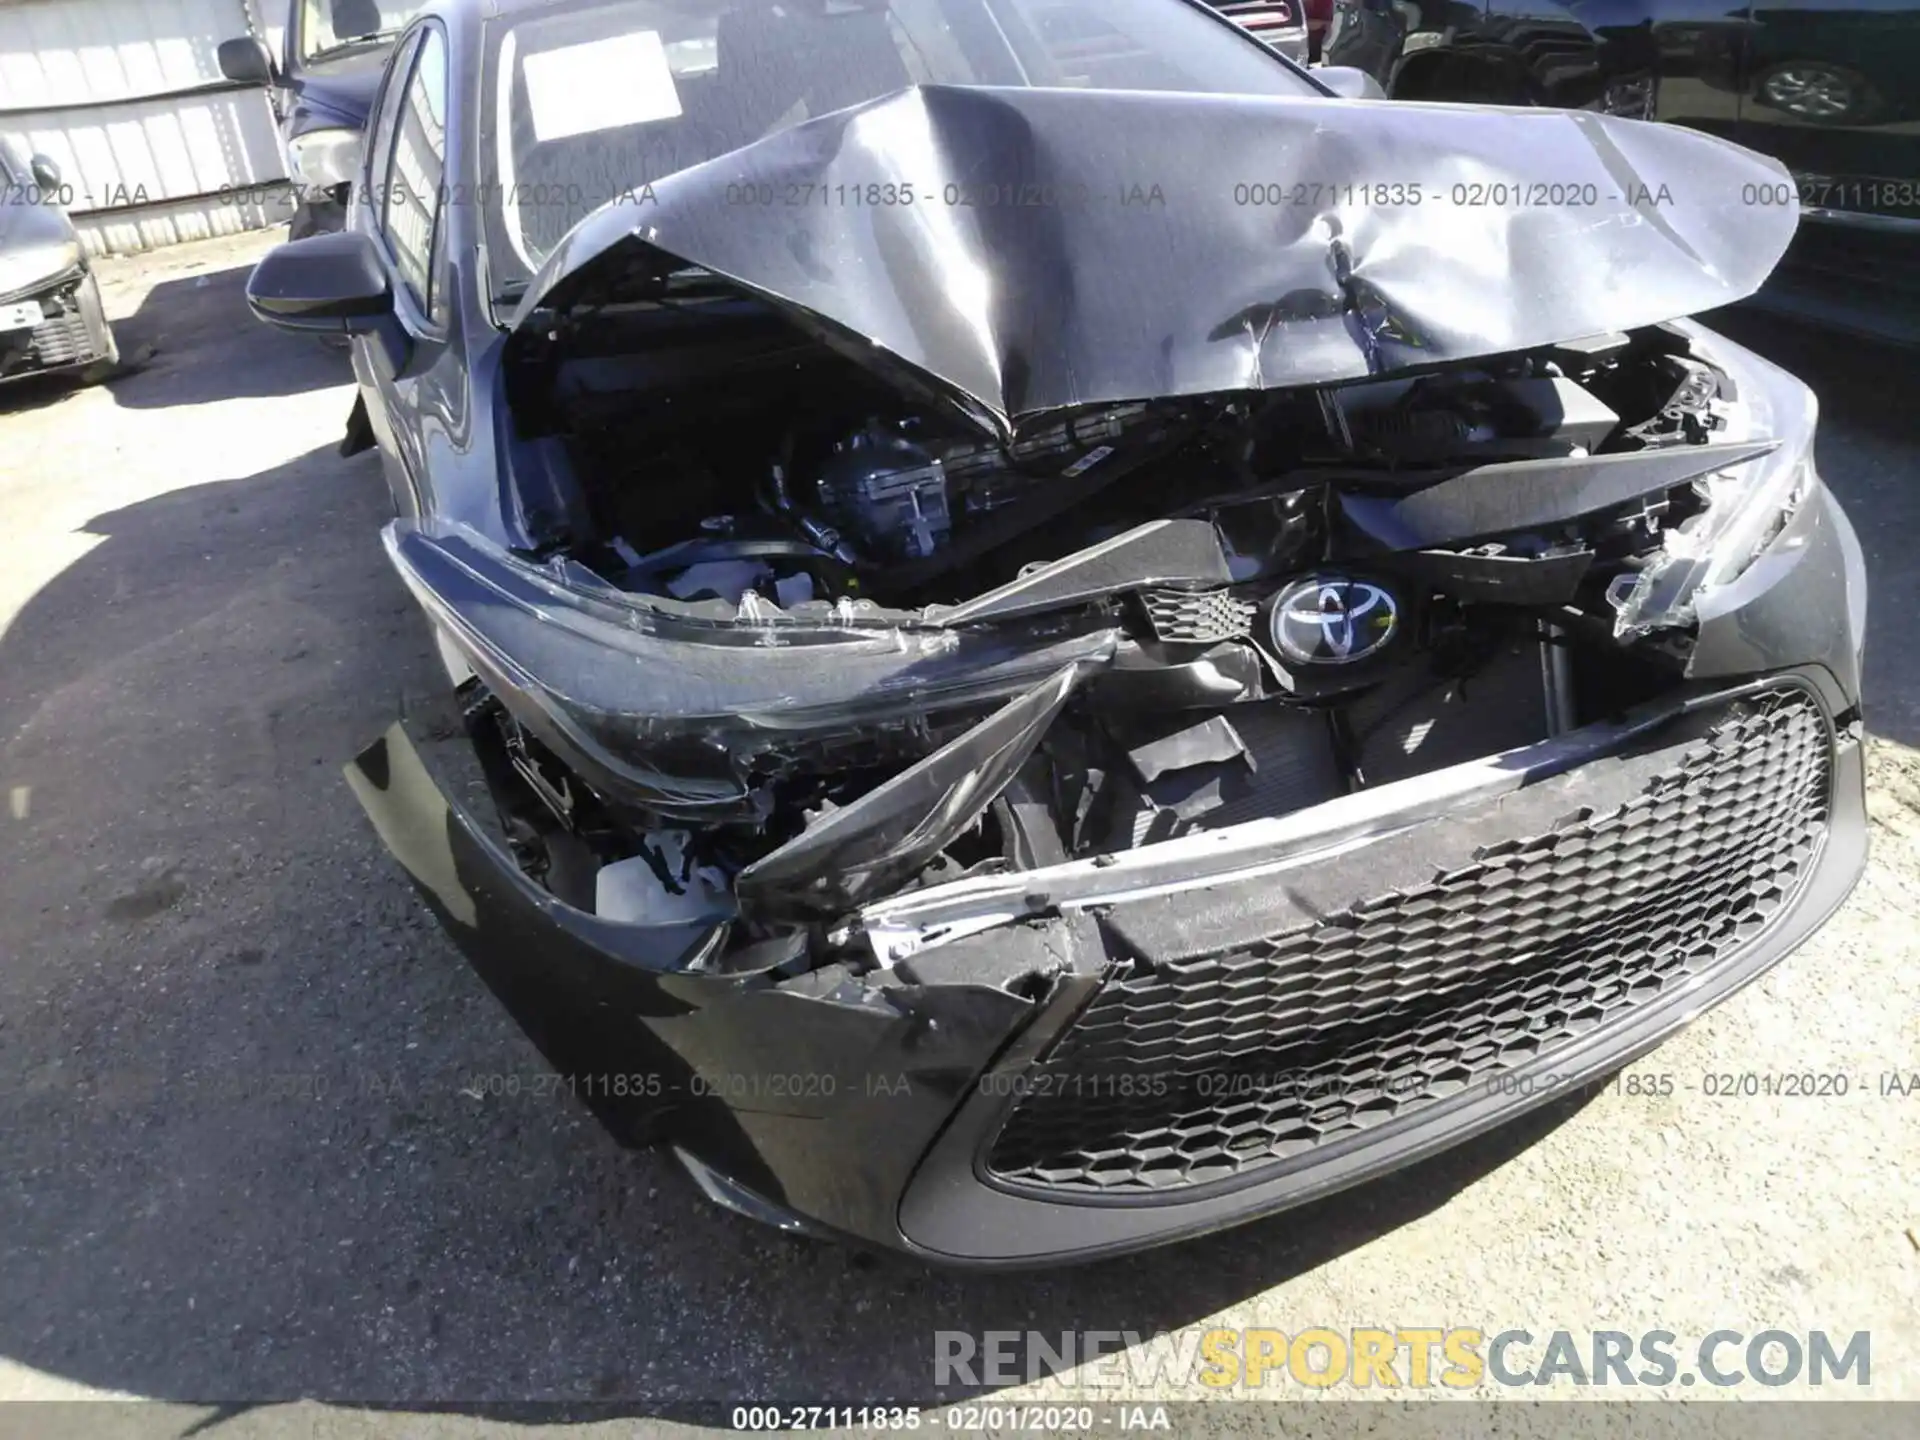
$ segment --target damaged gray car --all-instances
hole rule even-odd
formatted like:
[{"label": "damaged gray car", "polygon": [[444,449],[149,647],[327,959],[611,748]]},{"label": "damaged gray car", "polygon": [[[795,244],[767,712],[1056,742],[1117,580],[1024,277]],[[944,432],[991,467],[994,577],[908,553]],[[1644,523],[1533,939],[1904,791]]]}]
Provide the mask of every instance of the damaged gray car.
[{"label": "damaged gray car", "polygon": [[1756,290],[1793,234],[1775,163],[1708,136],[1589,114],[1369,102],[1339,74],[1309,75],[1188,0],[651,0],[510,4],[432,6],[395,48],[346,231],[285,246],[260,262],[249,301],[272,324],[352,334],[360,396],[346,449],[378,448],[397,504],[385,548],[431,625],[452,678],[447,705],[407,716],[347,769],[371,820],[454,938],[576,1095],[626,1142],[669,1146],[712,1199],[772,1224],[966,1265],[1027,1265],[1111,1254],[1245,1221],[1400,1167],[1620,1066],[1781,959],[1836,907],[1863,867],[1860,546],[1814,467],[1815,402],[1799,381],[1684,317]]}]

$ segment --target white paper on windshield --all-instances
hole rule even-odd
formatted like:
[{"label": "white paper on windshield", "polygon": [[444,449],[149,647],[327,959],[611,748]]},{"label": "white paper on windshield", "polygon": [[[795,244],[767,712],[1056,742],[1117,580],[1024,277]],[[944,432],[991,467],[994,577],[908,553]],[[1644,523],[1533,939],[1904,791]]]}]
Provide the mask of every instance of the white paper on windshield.
[{"label": "white paper on windshield", "polygon": [[536,140],[541,142],[681,116],[682,107],[659,32],[641,31],[527,55],[522,64]]}]

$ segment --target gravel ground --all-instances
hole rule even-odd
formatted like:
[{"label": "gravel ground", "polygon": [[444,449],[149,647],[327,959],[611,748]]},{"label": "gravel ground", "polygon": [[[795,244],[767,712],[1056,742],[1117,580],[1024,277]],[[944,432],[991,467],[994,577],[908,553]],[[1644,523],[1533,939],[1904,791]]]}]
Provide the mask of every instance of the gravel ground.
[{"label": "gravel ground", "polygon": [[[662,1157],[621,1152],[571,1102],[473,1097],[471,1076],[537,1072],[539,1058],[435,929],[351,801],[339,767],[435,678],[424,631],[375,542],[388,505],[375,460],[334,455],[350,396],[342,357],[250,323],[241,298],[246,268],[267,240],[243,236],[107,266],[125,352],[158,352],[107,388],[0,393],[0,1168],[0,1398],[143,1396],[186,1405],[83,1413],[88,1433],[359,1433],[358,1420],[433,1434],[485,1402],[610,1401],[639,1417],[691,1400],[933,1400],[934,1330],[1469,1325],[1483,1330],[1872,1331],[1872,1397],[1920,1399],[1919,1097],[1704,1098],[1706,1072],[1840,1070],[1859,1080],[1920,1067],[1920,648],[1908,628],[1920,608],[1920,360],[1734,316],[1726,327],[1810,380],[1822,397],[1821,469],[1856,517],[1872,568],[1873,866],[1842,914],[1797,955],[1628,1072],[1678,1080],[1662,1099],[1610,1091],[1555,1106],[1386,1182],[1242,1230],[1143,1257],[1041,1276],[968,1278],[778,1236],[709,1207]],[[1568,1433],[1563,1411],[1508,1411],[1508,1433]],[[1208,1412],[1220,1429],[1247,1430],[1271,1414],[1223,1404]],[[304,1404],[206,1412],[186,1403],[300,1401]],[[1059,1394],[1089,1377],[1071,1375],[1018,1393]],[[1802,1391],[1748,1386],[1720,1394],[1765,1399]]]}]

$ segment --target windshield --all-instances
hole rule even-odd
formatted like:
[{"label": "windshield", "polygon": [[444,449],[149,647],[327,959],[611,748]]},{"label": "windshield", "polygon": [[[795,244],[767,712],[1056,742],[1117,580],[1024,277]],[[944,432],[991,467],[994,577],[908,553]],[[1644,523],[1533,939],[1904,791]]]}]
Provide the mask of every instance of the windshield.
[{"label": "windshield", "polygon": [[921,84],[1150,90],[1278,95],[1319,94],[1299,73],[1237,28],[1181,0],[577,0],[571,4],[491,21],[480,155],[496,297],[508,302],[562,237],[591,211],[639,187],[808,119]]},{"label": "windshield", "polygon": [[298,27],[295,52],[303,63],[361,47],[371,41],[391,40],[416,14],[425,9],[430,0],[299,0],[296,12]]}]

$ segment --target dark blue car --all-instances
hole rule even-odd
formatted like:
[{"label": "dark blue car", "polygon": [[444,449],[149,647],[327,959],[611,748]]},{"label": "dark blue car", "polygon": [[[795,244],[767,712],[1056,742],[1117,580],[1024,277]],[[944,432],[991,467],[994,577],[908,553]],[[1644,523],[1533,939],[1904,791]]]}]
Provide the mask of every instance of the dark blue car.
[{"label": "dark blue car", "polygon": [[379,448],[397,510],[383,545],[439,641],[449,681],[353,762],[348,780],[421,895],[575,1094],[627,1142],[668,1145],[711,1198],[771,1223],[968,1265],[1028,1265],[1114,1253],[1244,1221],[1404,1165],[1627,1062],[1785,956],[1835,908],[1864,865],[1861,548],[1814,467],[1815,401],[1801,382],[1685,317],[1756,290],[1793,237],[1782,166],[1712,136],[1605,116],[1347,99],[1204,6],[1175,0],[443,0],[408,27],[386,68],[345,231],[281,246],[250,277],[254,311],[286,329],[351,335],[359,394],[348,449]]}]

